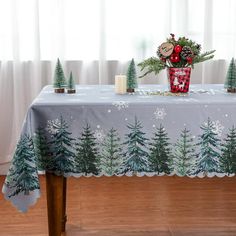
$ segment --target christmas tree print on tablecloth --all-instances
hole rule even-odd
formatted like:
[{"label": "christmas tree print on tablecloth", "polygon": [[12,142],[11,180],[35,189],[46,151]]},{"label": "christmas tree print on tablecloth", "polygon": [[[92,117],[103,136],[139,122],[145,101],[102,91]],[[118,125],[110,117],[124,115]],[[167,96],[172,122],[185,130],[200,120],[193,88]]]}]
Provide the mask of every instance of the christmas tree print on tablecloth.
[{"label": "christmas tree print on tablecloth", "polygon": [[198,155],[198,157],[196,169],[196,173],[200,173],[201,171],[204,175],[205,174],[213,172],[219,172],[219,160],[220,156],[218,148],[219,148],[220,141],[217,136],[219,136],[215,133],[214,128],[214,126],[209,117],[208,121],[200,127],[203,132],[200,136],[199,138],[200,140],[198,144],[200,147],[200,151]]},{"label": "christmas tree print on tablecloth", "polygon": [[60,58],[58,58],[54,74],[54,83],[53,85],[55,89],[56,94],[57,93],[64,93],[64,90],[66,86],[66,81],[64,73],[62,67],[61,63],[59,59]]},{"label": "christmas tree print on tablecloth", "polygon": [[158,174],[163,173],[170,174],[171,170],[171,152],[169,140],[167,133],[162,125],[160,125],[160,127],[156,129],[156,133],[155,131],[154,136],[151,140],[150,145],[149,166],[149,168],[151,172],[157,172]]},{"label": "christmas tree print on tablecloth", "polygon": [[226,88],[228,92],[232,92],[235,93],[236,91],[236,67],[235,63],[234,58],[232,58],[227,72],[226,79],[224,86]]},{"label": "christmas tree print on tablecloth", "polygon": [[144,127],[142,127],[141,122],[138,121],[137,117],[135,117],[135,120],[134,124],[130,124],[127,126],[130,131],[131,132],[125,135],[126,141],[124,144],[127,145],[127,150],[124,154],[123,172],[132,172],[134,173],[139,172],[143,172],[148,170],[148,154],[146,150],[146,143],[148,139],[146,138],[145,137],[145,133],[140,130]]},{"label": "christmas tree print on tablecloth", "polygon": [[118,174],[120,171],[121,166],[122,162],[122,150],[121,146],[120,139],[116,130],[112,128],[108,132],[106,137],[102,145],[102,149],[100,155],[100,171],[104,174],[111,175]]},{"label": "christmas tree print on tablecloth", "polygon": [[193,143],[193,139],[191,136],[190,131],[185,128],[181,133],[179,138],[174,146],[174,162],[173,160],[174,169],[175,173],[180,176],[190,175],[194,173],[195,166],[196,162],[195,145]]},{"label": "christmas tree print on tablecloth", "polygon": [[6,185],[13,190],[12,191],[11,194],[7,197],[11,197],[16,195],[22,192],[26,195],[29,195],[30,191],[34,190],[39,189],[39,183],[36,165],[36,158],[32,139],[28,136],[26,135],[22,136],[18,143],[13,160],[12,165],[9,171],[6,181]]},{"label": "christmas tree print on tablecloth", "polygon": [[220,165],[221,171],[222,173],[226,173],[229,175],[235,173],[236,173],[236,128],[233,126],[229,131],[225,140],[225,143],[223,144],[223,148],[221,149],[222,153],[222,155],[220,159]]},{"label": "christmas tree print on tablecloth", "polygon": [[68,127],[67,123],[65,121],[61,116],[57,125],[57,126],[54,127],[55,131],[51,135],[52,139],[50,143],[52,147],[51,151],[52,153],[51,161],[50,162],[48,158],[49,163],[48,165],[48,169],[53,171],[58,174],[62,174],[70,172],[73,172],[74,168],[74,162],[75,156],[73,150],[73,146],[74,140],[71,136],[71,132],[67,131]]},{"label": "christmas tree print on tablecloth", "polygon": [[47,169],[49,158],[50,153],[47,139],[45,133],[44,129],[40,127],[36,131],[33,140],[35,149],[36,159],[37,166],[38,170],[47,170]]},{"label": "christmas tree print on tablecloth", "polygon": [[99,171],[98,170],[99,161],[98,154],[98,150],[97,146],[96,139],[94,136],[94,134],[91,130],[90,126],[87,124],[83,129],[83,131],[76,144],[76,160],[75,158],[76,166],[76,172],[78,173],[82,173],[86,175],[88,174],[92,174],[97,175]]},{"label": "christmas tree print on tablecloth", "polygon": [[131,93],[135,91],[135,88],[137,88],[137,77],[135,65],[134,59],[132,59],[128,67],[127,74],[127,92],[131,92]]}]

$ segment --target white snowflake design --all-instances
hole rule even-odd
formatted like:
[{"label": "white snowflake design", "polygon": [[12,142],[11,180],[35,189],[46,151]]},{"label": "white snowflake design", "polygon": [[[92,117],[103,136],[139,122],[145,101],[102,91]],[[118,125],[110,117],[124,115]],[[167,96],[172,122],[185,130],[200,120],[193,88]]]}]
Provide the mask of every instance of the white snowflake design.
[{"label": "white snowflake design", "polygon": [[112,103],[112,105],[116,106],[118,110],[125,109],[129,107],[129,103],[125,101],[116,101]]},{"label": "white snowflake design", "polygon": [[224,127],[220,122],[219,120],[215,120],[217,121],[212,121],[214,132],[219,136],[221,136],[224,129]]},{"label": "white snowflake design", "polygon": [[96,131],[95,129],[94,136],[97,140],[99,143],[103,142],[104,138],[105,138],[105,134],[103,130],[99,129],[97,129]]},{"label": "white snowflake design", "polygon": [[50,134],[54,134],[58,133],[58,129],[61,124],[62,123],[58,120],[60,119],[56,119],[54,120],[49,120],[47,121],[47,125],[46,129]]},{"label": "white snowflake design", "polygon": [[154,113],[155,116],[157,120],[160,119],[162,119],[163,120],[167,114],[164,108],[157,108],[155,112]]}]

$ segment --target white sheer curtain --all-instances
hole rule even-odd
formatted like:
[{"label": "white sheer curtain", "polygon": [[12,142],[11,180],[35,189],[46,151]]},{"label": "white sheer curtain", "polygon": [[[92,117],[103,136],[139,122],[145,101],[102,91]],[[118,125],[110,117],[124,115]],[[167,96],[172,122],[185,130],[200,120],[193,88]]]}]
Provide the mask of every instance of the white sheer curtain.
[{"label": "white sheer curtain", "polygon": [[[53,72],[57,56],[62,60],[66,76],[72,71],[79,84],[113,84],[115,74],[125,73],[128,61],[132,58],[137,62],[155,54],[158,45],[163,42],[170,32],[174,33],[178,36],[186,36],[201,43],[204,50],[215,49],[217,50],[214,60],[196,66],[192,75],[192,83],[223,83],[228,62],[236,53],[236,0],[230,0],[126,0],[0,0],[0,132],[0,164],[10,162],[27,108],[34,98],[44,85],[52,83]],[[139,83],[163,83],[167,80],[164,71],[157,76],[151,75],[143,80]]]}]

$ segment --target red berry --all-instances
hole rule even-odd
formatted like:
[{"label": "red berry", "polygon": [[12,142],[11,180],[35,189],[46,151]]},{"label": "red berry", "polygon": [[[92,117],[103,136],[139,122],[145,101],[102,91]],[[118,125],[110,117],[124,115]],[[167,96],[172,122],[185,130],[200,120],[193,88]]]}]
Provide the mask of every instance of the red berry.
[{"label": "red berry", "polygon": [[174,48],[175,53],[180,53],[182,51],[182,47],[180,45],[176,45]]},{"label": "red berry", "polygon": [[192,64],[193,60],[193,58],[191,57],[187,57],[187,60],[188,64]]},{"label": "red berry", "polygon": [[176,63],[180,61],[180,58],[178,54],[175,53],[171,54],[170,59],[170,60],[172,63]]}]

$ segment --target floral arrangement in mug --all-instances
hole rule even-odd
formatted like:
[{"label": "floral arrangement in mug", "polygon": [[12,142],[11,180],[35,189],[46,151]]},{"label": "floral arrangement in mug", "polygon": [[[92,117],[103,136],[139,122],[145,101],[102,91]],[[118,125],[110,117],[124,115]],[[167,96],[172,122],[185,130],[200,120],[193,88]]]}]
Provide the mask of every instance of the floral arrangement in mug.
[{"label": "floral arrangement in mug", "polygon": [[137,65],[141,67],[141,71],[147,71],[139,77],[143,77],[148,74],[152,72],[156,74],[167,67],[181,68],[186,67],[191,67],[193,68],[195,64],[214,58],[213,52],[214,54],[215,50],[208,51],[201,54],[201,45],[185,37],[179,37],[177,41],[174,34],[169,34],[172,36],[168,38],[167,37],[167,41],[161,44],[158,48],[157,53],[157,57],[150,57]]}]

